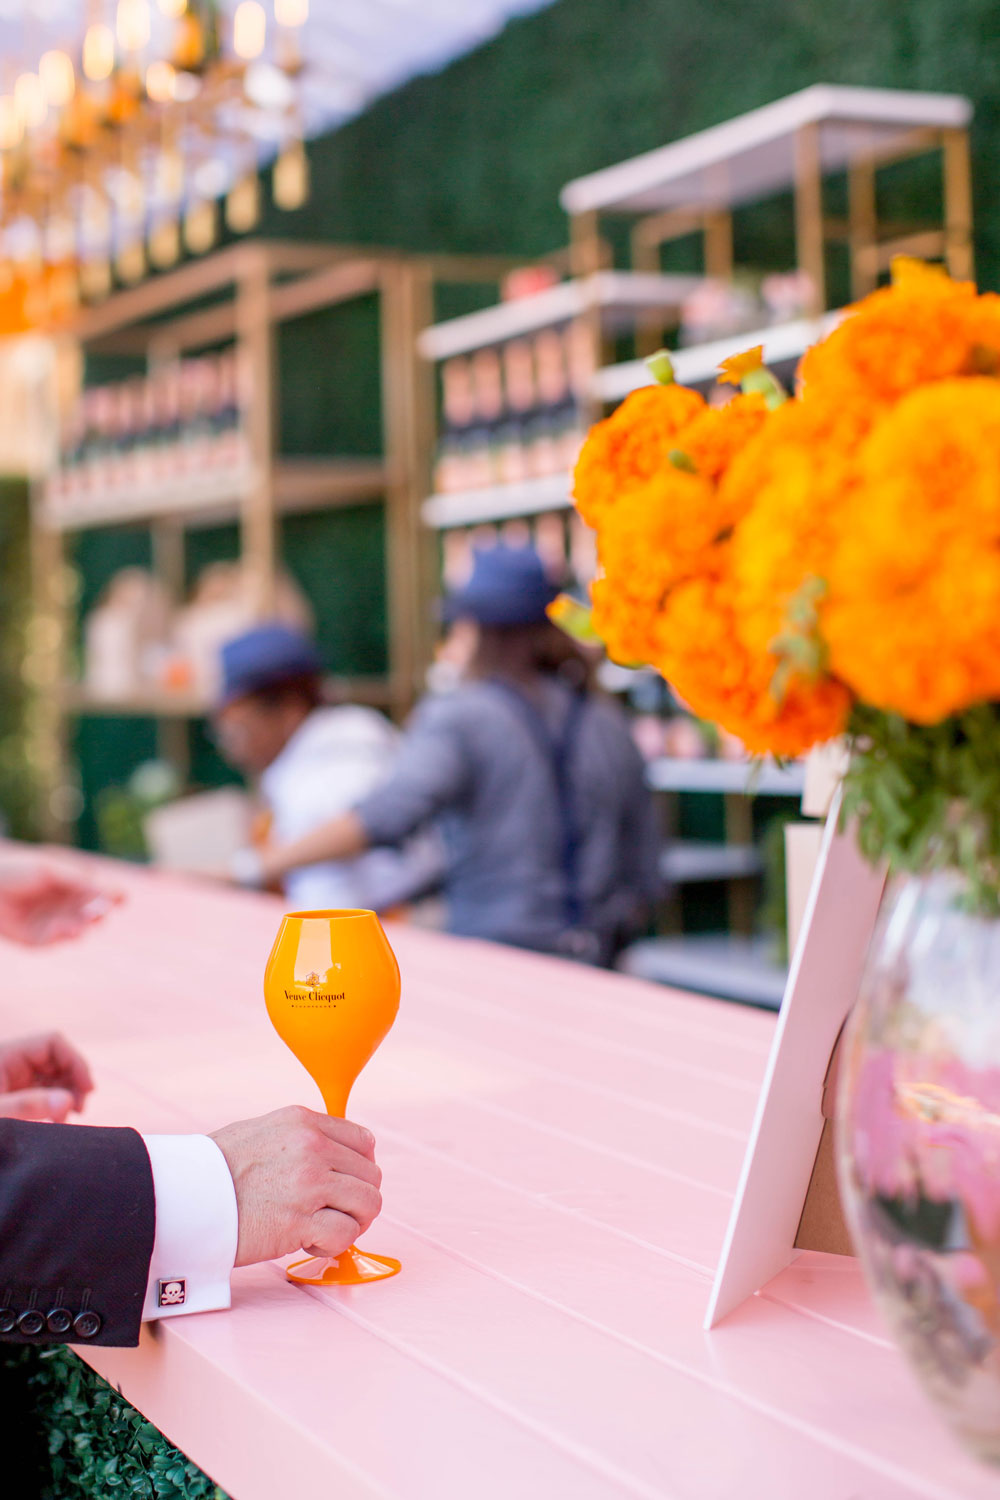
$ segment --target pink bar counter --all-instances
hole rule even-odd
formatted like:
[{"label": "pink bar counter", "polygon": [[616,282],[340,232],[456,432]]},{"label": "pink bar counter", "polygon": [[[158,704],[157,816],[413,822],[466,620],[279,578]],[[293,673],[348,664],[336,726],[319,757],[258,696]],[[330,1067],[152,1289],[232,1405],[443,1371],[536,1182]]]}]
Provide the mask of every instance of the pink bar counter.
[{"label": "pink bar counter", "polygon": [[[351,1113],[377,1133],[386,1211],[362,1243],[403,1259],[403,1275],[372,1286],[333,1290],[291,1287],[275,1264],[235,1272],[232,1311],[183,1317],[146,1329],[139,1349],[78,1351],[237,1500],[626,1500],[902,1500],[997,1500],[1000,1478],[964,1457],[925,1405],[870,1306],[854,1262],[807,1254],[711,1335],[700,1327],[773,1031],[774,1017],[538,957],[396,926],[390,930],[405,980],[399,1022],[356,1088]],[[89,1054],[99,1086],[86,1118],[162,1132],[198,1131],[295,1101],[321,1108],[314,1086],[268,1026],[260,979],[281,909],[278,902],[109,866],[129,900],[80,943],[35,952],[2,945],[1,1033],[60,1026]]]}]

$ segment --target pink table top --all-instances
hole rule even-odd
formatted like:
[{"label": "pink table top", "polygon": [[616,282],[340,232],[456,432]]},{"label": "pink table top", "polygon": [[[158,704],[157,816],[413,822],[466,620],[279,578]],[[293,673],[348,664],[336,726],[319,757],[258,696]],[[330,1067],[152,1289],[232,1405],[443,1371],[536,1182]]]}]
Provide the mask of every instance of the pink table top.
[{"label": "pink table top", "polygon": [[[593,1500],[809,1496],[809,1500],[996,1499],[1000,1479],[965,1458],[926,1407],[868,1302],[855,1262],[807,1254],[711,1335],[700,1327],[774,1025],[772,1016],[525,954],[393,927],[405,986],[398,1024],[356,1087],[351,1113],[376,1131],[386,1208],[364,1243],[403,1259],[404,1274],[381,1284],[344,1290],[293,1288],[275,1264],[235,1272],[232,1311],[183,1317],[146,1329],[139,1349],[79,1351],[237,1500],[380,1497],[384,1500]],[[34,952],[1,945],[0,1034],[60,1026],[88,1052],[99,1086],[86,1118],[164,1132],[200,1130],[297,1100],[320,1108],[315,1087],[269,1028],[260,980],[281,907],[269,898],[214,891],[116,867],[129,901],[78,944]]]}]

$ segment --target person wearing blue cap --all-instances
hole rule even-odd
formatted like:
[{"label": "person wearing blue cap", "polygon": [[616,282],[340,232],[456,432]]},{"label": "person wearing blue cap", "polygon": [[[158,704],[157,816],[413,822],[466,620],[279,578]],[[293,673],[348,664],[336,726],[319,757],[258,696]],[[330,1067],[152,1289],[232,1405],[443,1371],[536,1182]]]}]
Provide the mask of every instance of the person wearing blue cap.
[{"label": "person wearing blue cap", "polygon": [[444,601],[444,619],[474,621],[478,641],[468,679],[453,692],[428,696],[415,712],[391,775],[343,813],[304,835],[265,851],[254,875],[259,880],[282,879],[319,861],[356,858],[367,850],[395,846],[432,821],[440,829],[445,851],[444,887],[450,932],[606,963],[639,928],[659,887],[657,834],[642,763],[618,707],[590,690],[588,665],[579,649],[551,624],[545,611],[557,592],[533,549],[498,547],[477,553],[468,585]]},{"label": "person wearing blue cap", "polygon": [[[300,631],[280,622],[263,624],[226,643],[221,650],[222,690],[214,715],[214,733],[222,754],[256,782],[271,817],[269,837],[282,846],[352,807],[390,773],[399,746],[399,734],[381,713],[356,705],[327,706],[323,700],[321,659],[314,643]],[[401,852],[384,849],[327,860],[287,872],[281,883],[290,902],[301,909],[360,906],[383,910],[414,899],[436,885],[442,864],[436,841],[424,838]],[[232,874],[238,879],[253,878],[260,866],[258,851],[246,848],[234,856]]]}]

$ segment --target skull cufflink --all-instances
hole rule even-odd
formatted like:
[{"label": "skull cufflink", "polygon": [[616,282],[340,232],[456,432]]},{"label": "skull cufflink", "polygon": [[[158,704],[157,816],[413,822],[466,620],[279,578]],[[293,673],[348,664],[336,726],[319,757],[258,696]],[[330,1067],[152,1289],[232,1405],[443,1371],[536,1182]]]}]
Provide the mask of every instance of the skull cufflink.
[{"label": "skull cufflink", "polygon": [[186,1279],[158,1280],[158,1296],[157,1301],[159,1307],[180,1306],[186,1301]]}]

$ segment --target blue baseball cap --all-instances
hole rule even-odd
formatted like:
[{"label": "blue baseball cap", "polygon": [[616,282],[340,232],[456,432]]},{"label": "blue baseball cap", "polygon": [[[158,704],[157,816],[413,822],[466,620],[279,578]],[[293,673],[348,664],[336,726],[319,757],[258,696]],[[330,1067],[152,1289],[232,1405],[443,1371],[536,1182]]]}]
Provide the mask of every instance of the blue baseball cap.
[{"label": "blue baseball cap", "polygon": [[217,707],[221,708],[237,699],[277,686],[286,681],[305,676],[319,676],[323,670],[323,664],[315,644],[301,631],[279,622],[270,622],[257,627],[225,643],[221,649],[222,687]]},{"label": "blue baseball cap", "polygon": [[497,546],[475,552],[472,576],[465,586],[449,595],[443,602],[441,613],[444,620],[450,622],[460,619],[471,619],[486,627],[509,627],[539,623],[545,620],[547,607],[560,591],[549,579],[540,556],[533,548]]}]

